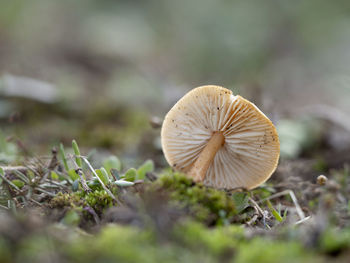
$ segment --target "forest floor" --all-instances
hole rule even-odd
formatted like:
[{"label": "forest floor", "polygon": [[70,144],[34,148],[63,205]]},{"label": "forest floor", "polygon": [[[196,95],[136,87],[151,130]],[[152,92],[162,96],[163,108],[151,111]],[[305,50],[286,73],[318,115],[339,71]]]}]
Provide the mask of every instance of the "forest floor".
[{"label": "forest floor", "polygon": [[[161,1],[64,1],[28,0],[1,1],[0,21],[0,263],[45,262],[69,263],[122,262],[350,262],[350,179],[349,58],[349,1],[252,1]],[[276,171],[266,183],[250,191],[239,189],[228,191],[206,187],[170,169],[163,155],[159,136],[162,118],[172,105],[191,88],[208,82],[224,86],[255,103],[276,125],[281,145],[281,158]]]},{"label": "forest floor", "polygon": [[81,152],[75,140],[71,145],[56,144],[49,156],[38,156],[20,141],[4,135],[1,142],[3,149],[2,158],[13,165],[2,165],[0,171],[1,194],[0,199],[0,262],[181,262],[326,262],[330,260],[337,262],[348,262],[350,254],[350,171],[346,153],[339,151],[330,152],[327,147],[320,147],[316,158],[308,153],[293,159],[282,159],[277,170],[268,182],[250,192],[243,189],[231,191],[209,188],[163,166],[159,156],[159,150],[152,149],[155,157],[133,166],[114,155],[102,154],[87,147]]}]

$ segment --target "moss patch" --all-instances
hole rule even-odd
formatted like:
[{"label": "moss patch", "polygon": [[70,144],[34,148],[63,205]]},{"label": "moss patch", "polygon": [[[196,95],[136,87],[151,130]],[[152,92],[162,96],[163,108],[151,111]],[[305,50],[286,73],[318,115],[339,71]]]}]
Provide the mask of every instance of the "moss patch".
[{"label": "moss patch", "polygon": [[233,221],[234,221],[236,213],[236,209],[234,201],[226,192],[207,187],[202,184],[195,184],[192,179],[180,173],[169,173],[162,174],[159,179],[149,187],[148,191],[162,191],[167,193],[171,203],[186,210],[197,220],[205,223],[209,225],[221,225],[228,224]]}]

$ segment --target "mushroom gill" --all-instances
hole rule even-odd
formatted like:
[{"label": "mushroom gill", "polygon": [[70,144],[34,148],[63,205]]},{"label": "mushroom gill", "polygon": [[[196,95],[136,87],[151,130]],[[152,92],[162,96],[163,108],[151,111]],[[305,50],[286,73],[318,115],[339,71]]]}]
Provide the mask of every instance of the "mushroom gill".
[{"label": "mushroom gill", "polygon": [[186,173],[197,181],[202,181],[207,185],[222,188],[230,188],[239,187],[252,188],[267,180],[275,169],[279,156],[279,145],[278,136],[275,128],[269,119],[254,105],[240,96],[233,96],[230,90],[216,86],[205,86],[194,89],[188,93],[174,105],[165,118],[161,132],[163,151],[168,162],[176,169]]}]

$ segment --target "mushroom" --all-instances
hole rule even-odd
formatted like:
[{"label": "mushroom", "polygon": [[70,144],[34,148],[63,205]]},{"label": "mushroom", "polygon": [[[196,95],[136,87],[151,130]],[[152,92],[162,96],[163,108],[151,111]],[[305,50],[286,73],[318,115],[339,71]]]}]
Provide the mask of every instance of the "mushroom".
[{"label": "mushroom", "polygon": [[238,95],[234,96],[231,90],[218,86],[202,86],[192,90],[177,102],[167,114],[163,123],[161,133],[161,141],[164,154],[167,161],[174,169],[185,173],[189,176],[193,177],[195,182],[202,182],[208,186],[227,189],[239,188],[252,189],[266,181],[276,169],[279,157],[279,140],[277,132],[271,121],[252,103]]}]

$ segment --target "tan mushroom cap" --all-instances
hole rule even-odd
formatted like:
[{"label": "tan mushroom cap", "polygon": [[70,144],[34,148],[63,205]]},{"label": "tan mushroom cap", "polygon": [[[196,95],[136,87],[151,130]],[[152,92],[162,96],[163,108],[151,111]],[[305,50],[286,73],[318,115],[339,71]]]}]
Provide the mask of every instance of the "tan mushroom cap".
[{"label": "tan mushroom cap", "polygon": [[280,152],[278,135],[274,126],[270,120],[252,103],[238,95],[234,96],[230,90],[217,86],[202,86],[192,90],[177,102],[167,114],[163,123],[161,133],[162,148],[166,159],[173,168],[188,174],[198,157],[215,132],[221,132],[224,136],[224,143],[217,151],[205,174],[203,181],[205,185],[220,188],[230,189],[241,187],[248,189],[254,188],[266,181],[276,169]]}]

